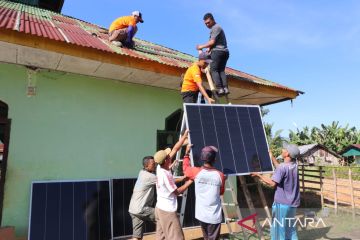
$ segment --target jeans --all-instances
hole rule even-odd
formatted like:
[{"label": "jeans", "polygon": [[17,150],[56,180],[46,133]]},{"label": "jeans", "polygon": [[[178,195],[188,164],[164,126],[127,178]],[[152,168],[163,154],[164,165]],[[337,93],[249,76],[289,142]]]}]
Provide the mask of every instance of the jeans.
[{"label": "jeans", "polygon": [[229,51],[213,50],[211,53],[211,59],[212,61],[210,65],[210,70],[212,78],[216,86],[216,88],[223,88],[228,87],[225,71],[226,64],[228,60],[229,56]]},{"label": "jeans", "polygon": [[296,221],[295,217],[296,213],[296,207],[292,207],[288,205],[277,203],[274,202],[272,206],[272,217],[273,217],[271,229],[271,240],[298,240],[298,238],[296,228]]}]

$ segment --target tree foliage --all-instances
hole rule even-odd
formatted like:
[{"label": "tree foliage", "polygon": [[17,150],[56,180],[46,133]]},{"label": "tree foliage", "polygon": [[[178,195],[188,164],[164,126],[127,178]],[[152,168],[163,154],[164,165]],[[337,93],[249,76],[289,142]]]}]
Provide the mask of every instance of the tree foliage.
[{"label": "tree foliage", "polygon": [[[265,132],[269,146],[270,149],[274,155],[275,156],[277,156],[281,154],[281,151],[282,143],[284,140],[285,139],[281,136],[282,130],[278,130],[275,132],[273,132],[273,123],[268,123],[264,122],[264,126]],[[263,117],[267,115],[269,112],[269,110],[267,109],[261,108],[261,113]]]},{"label": "tree foliage", "polygon": [[[289,129],[289,140],[281,136],[282,130],[279,130],[275,132],[273,130],[273,123],[268,123],[264,122],[264,126],[266,135],[270,150],[273,152],[274,156],[277,156],[281,154],[282,142],[287,141],[296,144],[300,146],[310,144],[321,144],[333,151],[337,153],[341,152],[343,149],[352,144],[360,144],[360,130],[357,130],[356,127],[349,127],[348,124],[343,127],[340,125],[338,121],[334,121],[329,125],[321,124],[321,127],[311,127],[306,126],[302,129],[298,129],[295,131]],[[263,117],[270,113],[268,109],[261,108],[261,113]]]},{"label": "tree foliage", "polygon": [[321,127],[316,127],[310,128],[306,126],[302,130],[298,129],[295,131],[289,130],[289,136],[290,142],[300,145],[311,144],[316,143],[321,144],[325,146],[333,151],[338,153],[346,147],[352,144],[360,144],[360,131],[353,127],[349,127],[348,123],[345,127],[340,126],[338,121],[334,121],[329,125],[321,124]]}]

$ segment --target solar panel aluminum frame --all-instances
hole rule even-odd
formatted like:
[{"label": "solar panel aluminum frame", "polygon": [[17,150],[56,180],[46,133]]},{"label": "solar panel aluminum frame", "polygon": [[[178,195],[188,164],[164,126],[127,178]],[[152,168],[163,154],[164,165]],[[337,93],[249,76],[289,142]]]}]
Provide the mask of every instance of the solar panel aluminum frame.
[{"label": "solar panel aluminum frame", "polygon": [[[115,236],[114,233],[114,228],[113,223],[114,218],[113,214],[114,212],[114,208],[113,204],[114,202],[113,181],[116,180],[128,180],[135,179],[135,183],[137,179],[137,176],[134,177],[128,177],[116,178],[112,178],[108,181],[110,181],[111,193],[112,193],[110,197],[111,205],[111,224],[112,238],[109,240],[117,240],[124,239],[128,239],[132,237],[132,235],[127,235]],[[148,233],[144,233],[144,237],[146,234],[150,234]],[[152,235],[152,232],[151,233]]]},{"label": "solar panel aluminum frame", "polygon": [[[269,152],[269,145],[267,140],[262,118],[261,113],[260,106],[258,105],[243,105],[223,104],[211,104],[191,103],[184,103],[183,106],[184,112],[183,117],[183,121],[181,129],[182,133],[185,129],[189,129],[189,125],[187,109],[186,106],[195,106],[210,107],[214,106],[231,107],[240,107],[257,108],[259,112],[262,125],[263,132],[265,137],[267,152]],[[240,173],[226,174],[229,176],[240,176],[249,175],[249,172],[245,173]],[[270,158],[271,168],[272,166],[272,171],[257,171],[257,173],[273,173],[274,171],[274,167]],[[190,155],[191,165],[194,166],[193,152],[191,148]],[[188,138],[189,144],[193,144],[191,142],[191,137],[190,132]]]},{"label": "solar panel aluminum frame", "polygon": [[80,180],[55,180],[33,181],[31,182],[30,193],[30,197],[29,214],[28,231],[28,235],[27,239],[30,240],[31,232],[31,221],[32,213],[33,185],[39,183],[58,183],[77,182],[92,182],[101,181],[108,182],[109,184],[109,190],[110,212],[111,234],[111,238],[110,240],[113,238],[113,220],[112,213],[113,215],[112,204],[112,192],[111,179],[84,179]]}]

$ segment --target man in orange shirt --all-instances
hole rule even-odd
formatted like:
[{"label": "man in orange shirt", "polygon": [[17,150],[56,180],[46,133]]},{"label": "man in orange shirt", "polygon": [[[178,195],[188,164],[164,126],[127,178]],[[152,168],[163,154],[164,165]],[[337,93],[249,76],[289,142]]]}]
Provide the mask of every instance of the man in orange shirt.
[{"label": "man in orange shirt", "polygon": [[195,103],[197,102],[199,91],[202,94],[206,101],[210,104],[215,102],[215,100],[210,97],[205,89],[202,84],[201,71],[201,69],[205,69],[211,61],[209,56],[204,52],[203,52],[199,54],[199,56],[198,61],[194,62],[193,65],[188,68],[184,76],[183,83],[182,81],[181,93],[183,100],[184,103]]},{"label": "man in orange shirt", "polygon": [[134,11],[131,16],[126,16],[117,18],[115,21],[113,21],[109,28],[109,41],[115,45],[120,47],[123,46],[130,48],[134,47],[133,37],[134,37],[137,31],[137,28],[136,24],[140,22],[143,23],[142,14],[138,11]]}]

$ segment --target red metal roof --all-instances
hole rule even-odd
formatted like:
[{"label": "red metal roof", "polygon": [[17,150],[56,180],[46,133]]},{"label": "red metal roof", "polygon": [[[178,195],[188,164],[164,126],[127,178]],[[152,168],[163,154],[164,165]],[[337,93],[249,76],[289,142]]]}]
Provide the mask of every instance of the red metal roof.
[{"label": "red metal roof", "polygon": [[[135,50],[117,47],[109,43],[108,36],[101,27],[70,17],[46,10],[18,3],[11,2],[6,0],[0,0],[0,28],[13,30],[53,40],[95,49],[102,51],[120,54],[135,58],[139,58],[150,61],[155,61],[165,65],[175,66],[186,69],[196,58],[190,55],[181,52],[139,39],[135,40],[137,46]],[[240,80],[252,82],[259,84],[295,91],[294,90],[273,82],[233,69],[227,68],[226,73],[231,76]]]}]

